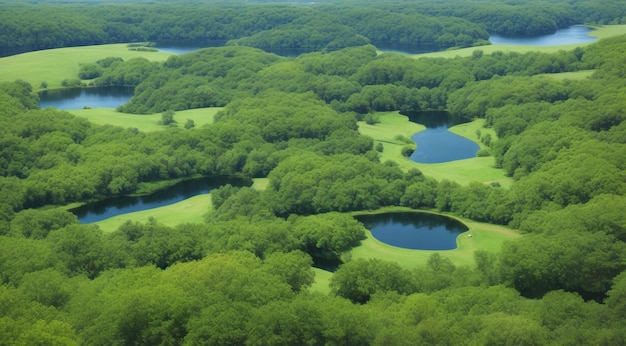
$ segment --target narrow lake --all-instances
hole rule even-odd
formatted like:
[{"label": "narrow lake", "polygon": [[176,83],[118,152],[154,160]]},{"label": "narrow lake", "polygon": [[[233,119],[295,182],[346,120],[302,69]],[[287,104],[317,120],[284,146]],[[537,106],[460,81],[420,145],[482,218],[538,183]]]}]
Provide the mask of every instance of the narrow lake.
[{"label": "narrow lake", "polygon": [[596,41],[599,38],[588,35],[592,30],[591,28],[581,25],[575,25],[570,27],[558,30],[552,34],[528,37],[517,37],[494,35],[490,35],[490,42],[495,45],[514,45],[537,46],[556,46],[592,42]]},{"label": "narrow lake", "polygon": [[252,186],[252,181],[248,179],[234,177],[214,176],[182,181],[176,184],[147,195],[139,196],[125,196],[110,198],[91,203],[85,204],[69,211],[75,214],[81,223],[92,223],[123,214],[160,207],[179,202],[194,196],[208,193],[212,190],[221,186],[228,184],[235,186]]},{"label": "narrow lake", "polygon": [[78,88],[69,88],[49,90],[44,90],[39,93],[40,100],[39,104],[40,108],[54,107],[61,110],[71,110],[82,109],[86,107],[93,108],[115,108],[128,102],[133,95],[134,88],[130,87],[100,87]]},{"label": "narrow lake", "polygon": [[476,157],[476,153],[480,149],[478,144],[466,138],[453,133],[448,130],[452,126],[464,123],[469,122],[469,119],[460,118],[444,111],[417,111],[413,112],[403,112],[402,114],[408,116],[410,121],[426,126],[426,129],[410,137],[417,145],[416,149],[409,158],[415,162],[422,163],[439,163],[471,158]]},{"label": "narrow lake", "polygon": [[468,230],[468,227],[456,220],[445,216],[433,214],[416,212],[400,212],[396,213],[387,213],[368,215],[360,215],[354,217],[368,228],[376,239],[390,245],[402,248],[424,250],[451,250],[457,247],[456,238],[462,233]]}]

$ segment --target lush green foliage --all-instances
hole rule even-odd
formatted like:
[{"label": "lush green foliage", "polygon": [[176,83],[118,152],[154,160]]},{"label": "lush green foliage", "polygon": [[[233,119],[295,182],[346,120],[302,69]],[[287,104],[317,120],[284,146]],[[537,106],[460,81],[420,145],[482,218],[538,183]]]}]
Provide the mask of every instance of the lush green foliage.
[{"label": "lush green foliage", "polygon": [[[416,59],[394,54],[378,54],[371,44],[287,59],[249,47],[213,48],[155,63],[144,59],[105,58],[81,65],[82,72],[104,85],[137,85],[134,99],[120,109],[138,113],[169,112],[212,105],[225,106],[211,125],[190,129],[167,127],[151,132],[97,124],[56,109],[39,109],[31,86],[21,80],[0,85],[0,344],[122,345],[271,344],[517,344],[624,344],[626,233],[624,222],[626,183],[626,127],[623,55],[626,39],[620,36],[577,50],[552,54],[482,54],[452,59]],[[356,130],[359,119],[378,125],[370,111],[437,108],[484,119],[493,130],[480,131],[483,143],[495,155],[495,163],[515,180],[510,189],[476,182],[464,184],[425,175],[417,169],[403,170],[396,162],[381,162],[382,152]],[[470,219],[511,225],[528,234],[507,242],[500,252],[477,251],[471,264],[458,265],[437,252],[429,256],[426,265],[408,268],[395,262],[363,258],[350,259],[350,250],[363,241],[366,230],[347,212],[376,209],[386,206],[422,208],[453,213]],[[223,187],[213,192],[205,223],[160,224],[158,220],[126,222],[109,234],[94,225],[80,225],[71,213],[52,206],[137,192],[142,183],[213,174],[232,174],[267,178],[266,189]],[[326,25],[329,17],[349,28],[347,14],[383,14],[371,27],[380,28],[398,18],[429,21],[405,6],[374,3],[362,10],[328,4],[314,8],[261,6],[219,8],[213,15],[244,21],[235,11],[268,11],[258,23],[238,24],[259,40],[272,38],[269,26],[279,23],[302,42],[310,10],[329,15],[310,25]],[[119,20],[111,20],[109,30],[121,33],[145,30],[140,6],[112,7],[110,15],[123,13]],[[322,260],[344,260],[330,280],[330,296],[311,292],[314,278],[310,264]],[[566,23],[588,2],[550,2],[536,21]],[[540,74],[595,69],[590,79],[569,80],[544,78]],[[163,32],[203,35],[179,26],[185,21],[161,18],[150,25],[163,25]],[[437,2],[419,5],[432,16],[458,11]],[[102,8],[95,7],[67,27],[89,25],[87,19]],[[464,18],[492,11],[472,2]],[[444,35],[465,42],[459,28],[452,25]],[[529,20],[538,3],[529,2],[519,16]],[[516,6],[498,2],[504,20]],[[368,28],[355,25],[350,32],[363,36]],[[191,14],[193,8],[171,8],[175,14]],[[232,28],[216,19],[212,24]],[[83,7],[69,7],[68,15]],[[467,23],[454,17],[449,23]]]}]

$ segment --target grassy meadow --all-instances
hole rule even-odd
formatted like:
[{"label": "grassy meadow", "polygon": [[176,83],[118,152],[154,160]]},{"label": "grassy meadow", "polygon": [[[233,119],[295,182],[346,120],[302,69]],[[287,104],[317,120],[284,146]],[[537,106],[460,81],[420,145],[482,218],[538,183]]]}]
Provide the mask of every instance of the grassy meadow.
[{"label": "grassy meadow", "polygon": [[92,63],[107,57],[120,57],[126,60],[139,57],[145,58],[151,61],[163,61],[173,54],[168,52],[156,52],[134,51],[128,50],[127,44],[109,44],[89,46],[53,49],[30,52],[7,57],[0,58],[0,81],[13,81],[19,79],[29,82],[36,90],[44,80],[48,85],[48,89],[61,88],[61,82],[66,79],[77,78],[81,63]]},{"label": "grassy meadow", "polygon": [[[161,114],[139,115],[122,113],[110,108],[94,108],[90,109],[70,110],[69,112],[74,115],[85,118],[94,124],[105,125],[105,124],[127,128],[136,128],[143,132],[148,132],[159,131],[171,126],[165,126],[160,123],[161,119]],[[213,123],[214,117],[223,107],[212,107],[210,108],[201,108],[182,111],[177,111],[174,116],[174,120],[178,123],[174,126],[182,129],[189,118],[194,121],[195,127],[201,127],[205,125]]]}]

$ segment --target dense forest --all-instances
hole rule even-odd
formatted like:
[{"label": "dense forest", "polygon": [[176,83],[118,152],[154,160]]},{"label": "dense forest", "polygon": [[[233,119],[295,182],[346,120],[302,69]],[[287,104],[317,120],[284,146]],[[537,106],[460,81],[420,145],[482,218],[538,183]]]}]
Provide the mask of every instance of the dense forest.
[{"label": "dense forest", "polygon": [[[448,345],[617,345],[626,343],[626,108],[626,36],[605,39],[583,48],[555,53],[484,53],[478,49],[471,57],[423,58],[376,52],[374,33],[396,35],[399,42],[469,45],[480,42],[496,22],[505,23],[512,8],[523,7],[516,19],[554,23],[554,28],[578,22],[619,23],[623,15],[608,3],[597,9],[592,1],[555,1],[537,2],[516,5],[504,1],[476,2],[359,2],[362,7],[326,2],[309,6],[242,4],[196,6],[75,4],[65,5],[60,0],[53,5],[24,3],[0,9],[2,46],[40,48],[109,42],[161,39],[226,39],[233,44],[175,56],[163,62],[107,57],[81,66],[80,77],[98,86],[134,85],[134,97],[118,111],[137,115],[215,106],[224,107],[211,125],[194,128],[171,127],[155,132],[97,124],[53,108],[40,109],[34,87],[23,81],[0,82],[0,345],[369,345],[443,344]],[[437,109],[472,118],[482,118],[497,135],[485,141],[496,165],[515,181],[510,188],[476,182],[463,185],[383,161],[373,139],[358,133],[358,121],[375,121],[376,111]],[[523,236],[506,242],[498,253],[476,250],[472,265],[457,265],[435,251],[424,266],[408,269],[392,261],[353,259],[345,255],[365,237],[365,229],[349,212],[376,210],[383,207],[403,207],[441,212],[518,229]],[[61,205],[135,193],[150,184],[199,176],[234,175],[268,179],[267,189],[225,186],[213,191],[205,222],[167,226],[154,219],[144,223],[129,221],[110,234],[95,225],[82,224]],[[320,51],[284,58],[259,49],[278,37],[312,45]],[[344,261],[332,276],[329,295],[311,291],[316,260]],[[548,74],[593,70],[590,79],[551,78]],[[425,34],[444,21],[450,25],[433,37]],[[399,19],[412,24],[413,32],[393,27]],[[324,26],[318,40],[312,40],[311,26]]]},{"label": "dense forest", "polygon": [[626,10],[620,0],[598,2],[591,0],[563,1],[525,1],[520,3],[499,0],[479,1],[422,1],[418,2],[342,1],[303,2],[299,5],[275,3],[259,3],[242,1],[197,3],[192,1],[176,2],[158,1],[147,6],[143,3],[88,1],[7,1],[0,12],[0,50],[24,51],[41,49],[120,42],[159,41],[226,41],[231,45],[243,45],[262,48],[303,48],[311,50],[333,50],[370,43],[377,44],[400,44],[410,46],[464,47],[488,43],[489,34],[520,35],[534,35],[548,33],[577,23],[622,24],[626,17]]}]

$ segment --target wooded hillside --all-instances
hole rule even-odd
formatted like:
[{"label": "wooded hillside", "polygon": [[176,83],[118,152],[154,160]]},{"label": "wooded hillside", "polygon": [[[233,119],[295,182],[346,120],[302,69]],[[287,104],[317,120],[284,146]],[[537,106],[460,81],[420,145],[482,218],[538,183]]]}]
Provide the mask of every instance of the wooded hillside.
[{"label": "wooded hillside", "polygon": [[[210,48],[156,62],[140,59],[107,59],[92,62],[94,85],[135,85],[134,98],[118,109],[132,116],[214,106],[225,108],[205,127],[167,127],[155,132],[96,124],[54,108],[40,109],[32,86],[20,80],[0,85],[0,345],[305,345],[405,345],[426,344],[559,345],[586,344],[613,345],[626,344],[626,83],[626,36],[559,53],[476,53],[466,58],[417,58],[399,54],[378,54],[374,46],[360,41],[287,59],[247,45]],[[480,138],[493,162],[515,181],[510,188],[478,182],[463,184],[400,168],[397,162],[381,160],[381,148],[358,131],[359,120],[376,124],[376,111],[436,109],[481,119],[497,136]],[[350,258],[350,251],[365,238],[366,229],[350,214],[386,208],[424,209],[515,228],[523,233],[496,252],[478,250],[466,265],[454,264],[444,253],[432,252],[425,265],[409,268],[391,260]],[[268,180],[265,188],[225,186],[213,191],[205,222],[167,226],[152,217],[148,222],[128,221],[111,233],[91,224],[80,224],[66,204],[135,193],[154,184],[201,175],[235,175]],[[237,28],[259,42],[285,30],[302,33],[310,10],[344,19],[332,22],[370,41],[365,30],[382,31],[396,15],[419,21],[446,13],[451,22],[473,29],[480,5],[470,1],[467,14],[457,15],[450,2],[427,2],[408,12],[405,4],[364,3],[362,9],[326,3],[311,8],[292,6],[206,7],[206,11],[237,23]],[[74,33],[108,41],[112,32],[141,34],[148,23],[172,30],[183,21],[169,22],[159,6],[96,5],[66,27]],[[30,5],[7,7],[0,17],[31,18],[60,22],[83,5],[56,5],[29,13]],[[314,290],[314,260],[344,261],[331,277],[328,295]],[[572,16],[589,3],[551,1],[544,15]],[[268,11],[268,32],[262,33],[262,21],[248,27],[239,11]],[[106,31],[81,30],[75,24],[96,28],[107,20],[91,22],[89,16],[105,9],[111,20]],[[544,75],[593,69],[591,78],[571,80]],[[8,41],[38,41],[35,29],[9,35]],[[386,11],[379,22],[357,22],[356,11],[365,16]],[[179,6],[175,13],[206,18],[194,7]],[[225,26],[205,31],[230,39],[225,33],[234,28]],[[61,35],[51,46],[79,43]],[[196,26],[179,31],[189,35]],[[588,11],[586,19],[600,12]]]}]

